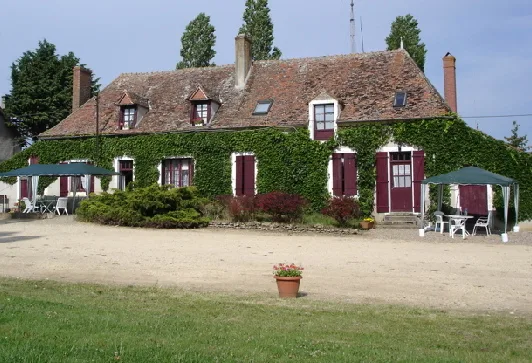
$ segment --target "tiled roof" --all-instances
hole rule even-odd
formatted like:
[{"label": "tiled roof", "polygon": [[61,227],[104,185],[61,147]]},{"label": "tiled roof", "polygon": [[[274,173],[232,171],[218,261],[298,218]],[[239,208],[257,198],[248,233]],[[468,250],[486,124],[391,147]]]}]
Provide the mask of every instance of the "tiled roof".
[{"label": "tiled roof", "polygon": [[[254,62],[244,90],[235,89],[234,65],[187,69],[163,72],[122,74],[100,93],[100,133],[105,134],[126,134],[160,132],[173,132],[202,129],[190,125],[190,98],[199,88],[211,99],[217,100],[221,105],[208,128],[232,128],[258,126],[299,126],[308,124],[308,103],[321,95],[326,94],[338,100],[342,106],[338,121],[351,121],[428,118],[444,115],[451,111],[442,98],[406,52],[402,50],[350,55]],[[42,134],[43,138],[95,134],[95,99],[91,99],[59,124]],[[127,130],[118,130],[119,109],[118,104],[125,92],[149,103],[149,111],[143,118],[138,128]],[[268,115],[251,116],[258,100],[273,99],[273,105]],[[394,93],[399,90],[408,92],[407,107],[393,109]]]}]

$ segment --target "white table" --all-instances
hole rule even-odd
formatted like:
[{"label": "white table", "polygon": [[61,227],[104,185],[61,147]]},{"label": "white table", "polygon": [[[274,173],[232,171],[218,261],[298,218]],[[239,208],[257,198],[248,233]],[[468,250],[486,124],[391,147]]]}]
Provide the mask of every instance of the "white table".
[{"label": "white table", "polygon": [[[449,235],[451,235],[451,227],[452,221],[455,221],[459,223],[466,219],[467,222],[467,219],[474,218],[474,216],[470,215],[445,215],[445,217],[449,218]],[[466,229],[464,228],[465,233],[466,235],[470,235]]]}]

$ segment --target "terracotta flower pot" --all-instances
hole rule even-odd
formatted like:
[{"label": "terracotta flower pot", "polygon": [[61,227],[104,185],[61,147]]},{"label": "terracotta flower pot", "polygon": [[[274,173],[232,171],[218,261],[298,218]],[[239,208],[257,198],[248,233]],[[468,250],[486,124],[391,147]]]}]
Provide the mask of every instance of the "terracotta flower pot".
[{"label": "terracotta flower pot", "polygon": [[276,280],[277,285],[279,294],[279,297],[284,298],[296,298],[298,294],[300,283],[302,276],[296,277],[287,277],[273,276]]},{"label": "terracotta flower pot", "polygon": [[373,229],[374,227],[374,223],[376,222],[361,221],[360,224],[361,229],[367,230],[369,229]]}]

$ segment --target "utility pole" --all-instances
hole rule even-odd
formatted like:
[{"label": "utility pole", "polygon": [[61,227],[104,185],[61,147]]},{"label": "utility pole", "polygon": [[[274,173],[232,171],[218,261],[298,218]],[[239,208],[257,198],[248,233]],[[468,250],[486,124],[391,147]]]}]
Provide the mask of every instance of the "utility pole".
[{"label": "utility pole", "polygon": [[356,53],[356,27],[355,23],[354,6],[354,0],[351,0],[351,4],[350,23],[350,29],[351,49],[351,53]]},{"label": "utility pole", "polygon": [[99,93],[97,93],[96,96],[96,124],[95,143],[95,162],[98,163],[99,161]]}]

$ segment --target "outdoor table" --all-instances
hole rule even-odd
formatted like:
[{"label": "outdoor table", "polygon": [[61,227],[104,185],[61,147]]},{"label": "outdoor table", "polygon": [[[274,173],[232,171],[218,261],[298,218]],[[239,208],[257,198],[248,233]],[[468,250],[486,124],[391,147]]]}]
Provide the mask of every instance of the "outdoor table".
[{"label": "outdoor table", "polygon": [[48,213],[53,213],[54,210],[57,202],[57,198],[44,198],[39,200],[36,202],[36,206],[40,209],[41,214]]},{"label": "outdoor table", "polygon": [[[446,215],[444,216],[449,218],[449,235],[451,235],[451,227],[452,221],[461,222],[462,220],[466,220],[475,217],[472,215]],[[464,226],[464,230],[466,235],[470,235],[466,228]]]}]

